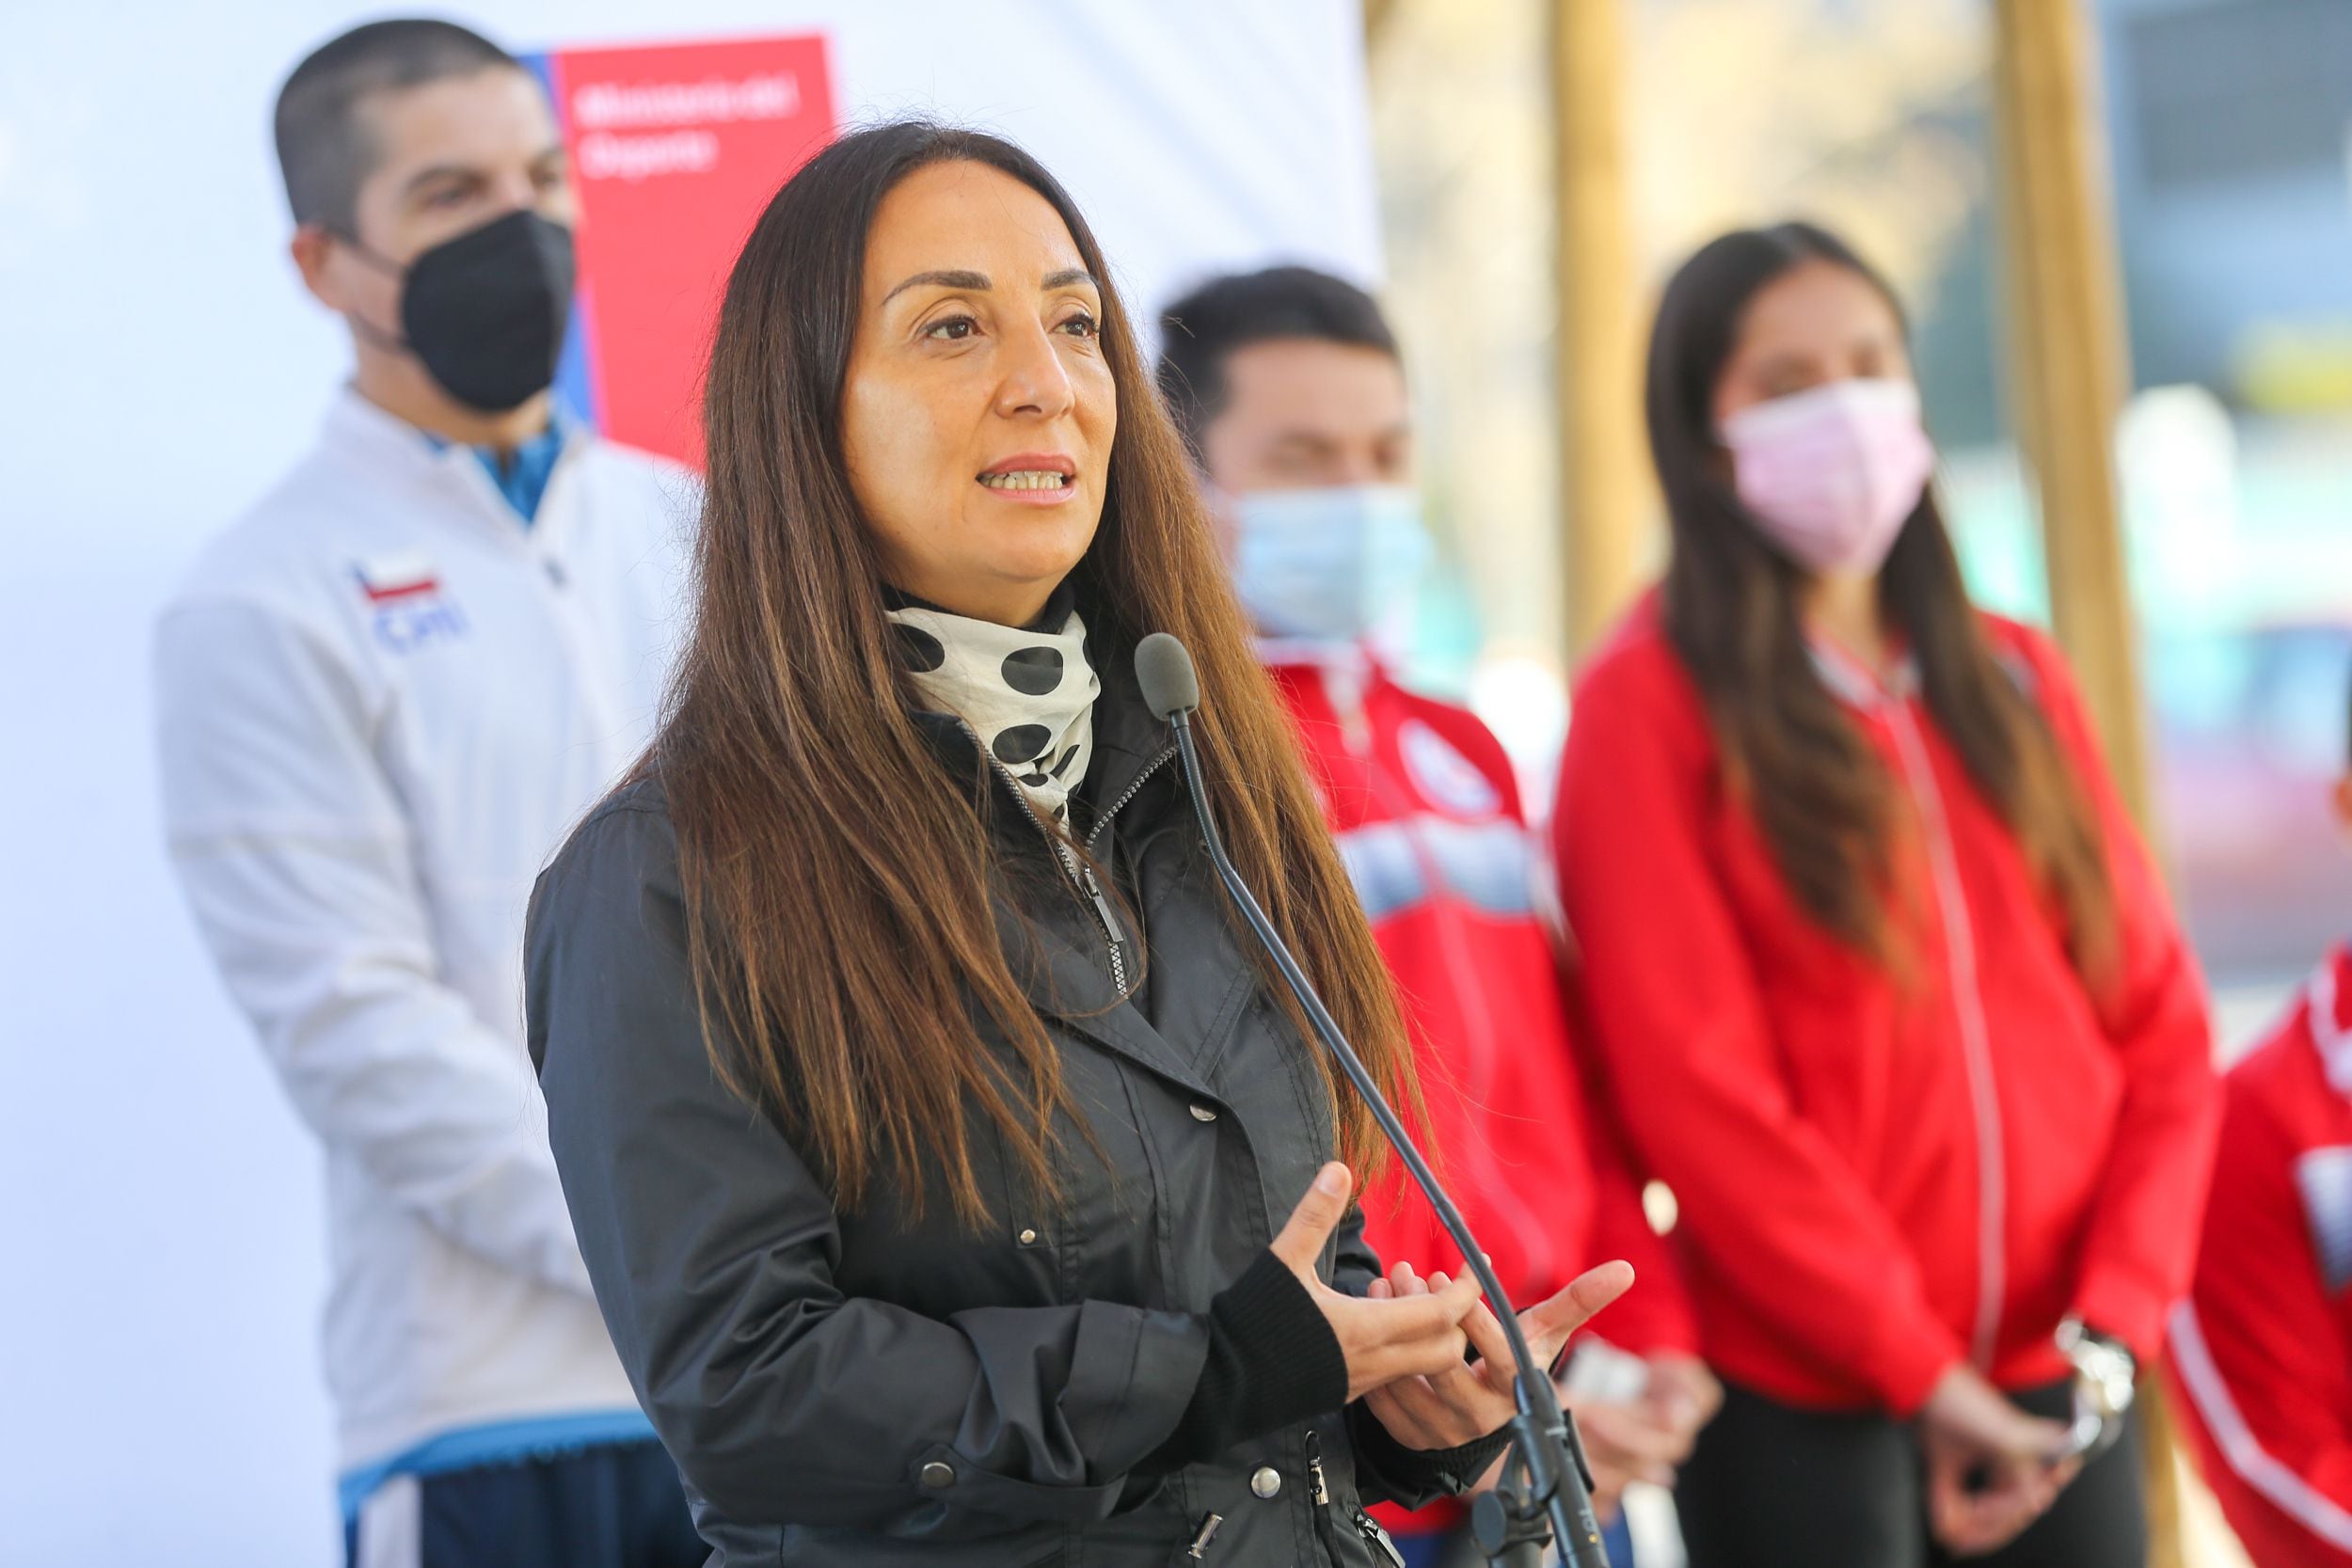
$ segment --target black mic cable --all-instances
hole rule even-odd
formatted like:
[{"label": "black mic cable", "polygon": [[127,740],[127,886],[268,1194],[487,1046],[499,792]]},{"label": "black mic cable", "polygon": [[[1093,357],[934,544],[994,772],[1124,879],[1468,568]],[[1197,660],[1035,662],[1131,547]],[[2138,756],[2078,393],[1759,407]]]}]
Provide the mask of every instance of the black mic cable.
[{"label": "black mic cable", "polygon": [[1441,1221],[1494,1309],[1515,1360],[1514,1462],[1497,1494],[1479,1499],[1475,1528],[1480,1545],[1496,1564],[1535,1561],[1546,1514],[1566,1562],[1577,1568],[1610,1568],[1590,1497],[1591,1479],[1583,1454],[1546,1368],[1536,1366],[1507,1294],[1464,1218],[1228,857],[1210,809],[1190,717],[1200,705],[1199,679],[1187,648],[1172,635],[1163,632],[1144,637],[1135,652],[1135,670],[1148,708],[1171,726],[1196,816],[1217,876],[1327,1047],[1338,1062]]}]

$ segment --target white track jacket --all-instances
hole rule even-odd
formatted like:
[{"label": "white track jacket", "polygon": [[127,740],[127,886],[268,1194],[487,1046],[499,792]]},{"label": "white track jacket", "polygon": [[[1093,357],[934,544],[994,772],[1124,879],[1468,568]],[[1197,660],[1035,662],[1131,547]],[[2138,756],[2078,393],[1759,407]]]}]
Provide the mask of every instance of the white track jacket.
[{"label": "white track jacket", "polygon": [[347,1470],[454,1429],[636,1406],[603,1327],[569,1224],[523,1038],[519,971],[524,906],[536,874],[574,822],[646,744],[681,618],[683,548],[693,482],[681,470],[578,433],[559,457],[533,524],[526,529],[470,451],[430,439],[346,389],[329,413],[316,446],[269,496],[210,545],[160,619],[155,647],[162,786],[170,855],[209,949],[326,1159],[333,1277],[324,1344]]}]

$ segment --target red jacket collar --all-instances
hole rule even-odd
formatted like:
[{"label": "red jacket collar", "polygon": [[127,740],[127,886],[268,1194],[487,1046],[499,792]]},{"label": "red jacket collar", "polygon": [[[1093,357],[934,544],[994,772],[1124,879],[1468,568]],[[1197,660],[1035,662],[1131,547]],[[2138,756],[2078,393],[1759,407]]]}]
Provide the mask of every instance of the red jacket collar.
[{"label": "red jacket collar", "polygon": [[1918,689],[1918,671],[1915,659],[1907,650],[1900,653],[1883,678],[1835,641],[1816,635],[1807,637],[1807,649],[1817,672],[1831,692],[1851,706],[1866,712],[1907,702]]},{"label": "red jacket collar", "polygon": [[[1895,663],[1883,677],[1831,639],[1808,634],[1806,647],[1817,673],[1830,692],[1851,708],[1867,713],[1909,701],[1918,691],[1919,674],[1916,660],[1907,647],[1898,649]],[[1604,646],[1603,654],[1625,639],[1644,633],[1664,636],[1661,590],[1654,587],[1645,592]]]}]

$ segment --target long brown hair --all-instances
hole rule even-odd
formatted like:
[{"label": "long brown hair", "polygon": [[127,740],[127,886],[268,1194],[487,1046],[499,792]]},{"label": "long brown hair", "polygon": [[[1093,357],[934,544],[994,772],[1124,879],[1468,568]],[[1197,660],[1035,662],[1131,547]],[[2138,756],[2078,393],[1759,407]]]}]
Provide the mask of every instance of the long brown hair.
[{"label": "long brown hair", "polygon": [[[838,423],[873,214],[898,182],[929,164],[970,159],[1020,180],[1056,207],[1103,294],[1102,348],[1114,378],[1119,416],[1100,530],[1072,580],[1099,657],[1124,659],[1145,633],[1170,630],[1189,646],[1211,699],[1196,720],[1213,806],[1235,861],[1377,1074],[1411,1096],[1410,1068],[1393,993],[1232,597],[1181,445],[1158,403],[1096,238],[1063,188],[1025,151],[993,135],[900,121],[844,136],[792,175],[766,208],[730,275],[711,354],[705,397],[707,485],[698,537],[696,612],[664,723],[646,763],[663,778],[677,836],[692,971],[715,1066],[738,1093],[779,1117],[844,1208],[855,1208],[887,1179],[913,1209],[936,1177],[967,1222],[987,1212],[973,1157],[974,1113],[995,1126],[1015,1164],[1050,1189],[1053,1114],[1070,1106],[1056,1046],[1009,966],[993,914],[982,764],[961,792],[910,719],[911,692],[889,648],[882,562],[850,486]],[[1344,1157],[1363,1165],[1376,1142],[1368,1110],[1322,1067]],[[1011,1045],[1011,1066],[979,1043],[983,1019]]]},{"label": "long brown hair", "polygon": [[[1901,316],[1900,304],[1883,278],[1840,240],[1813,225],[1794,223],[1723,235],[1694,254],[1666,287],[1649,349],[1646,421],[1672,526],[1673,551],[1661,595],[1665,632],[1701,692],[1726,764],[1798,903],[1841,941],[1883,962],[1901,958],[1888,921],[1898,819],[1894,784],[1863,735],[1817,673],[1799,614],[1804,570],[1772,547],[1738,499],[1714,425],[1712,403],[1749,303],[1770,282],[1805,261],[1827,261],[1866,278]],[[2116,902],[2103,846],[2079,787],[2037,702],[1997,660],[1970,600],[1931,485],[1905,522],[1878,578],[1882,614],[1908,640],[1928,709],[1979,790],[2013,833],[2062,928],[2075,970],[2094,988],[2105,984],[2116,960]]]}]

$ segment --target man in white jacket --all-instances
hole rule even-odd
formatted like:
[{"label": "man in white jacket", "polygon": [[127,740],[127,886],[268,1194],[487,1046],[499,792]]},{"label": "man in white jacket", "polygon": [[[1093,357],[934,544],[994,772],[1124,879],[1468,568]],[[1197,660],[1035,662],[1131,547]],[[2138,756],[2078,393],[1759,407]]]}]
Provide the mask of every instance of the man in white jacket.
[{"label": "man in white jacket", "polygon": [[296,225],[291,251],[311,293],[348,323],[357,364],[311,450],[267,497],[212,543],[159,621],[155,658],[165,814],[173,863],[224,978],[326,1154],[334,1281],[325,1326],[326,1370],[338,1407],[347,1550],[354,1568],[627,1568],[703,1561],[683,1497],[609,1344],[567,1218],[522,1039],[518,945],[532,879],[569,827],[648,738],[679,608],[690,482],[679,470],[600,442],[556,412],[549,390],[570,298],[572,202],[559,137],[539,83],[496,45],[447,23],[388,22],[358,28],[319,48],[290,75],[277,105],[277,143]]}]

